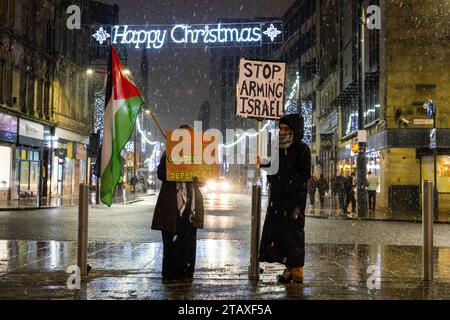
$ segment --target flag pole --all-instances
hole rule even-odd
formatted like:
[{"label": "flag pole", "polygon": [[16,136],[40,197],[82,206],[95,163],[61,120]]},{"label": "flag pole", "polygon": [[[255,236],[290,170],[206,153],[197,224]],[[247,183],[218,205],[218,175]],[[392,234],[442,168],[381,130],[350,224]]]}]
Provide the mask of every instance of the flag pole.
[{"label": "flag pole", "polygon": [[164,138],[165,140],[166,138],[166,137],[165,133],[160,124],[154,113],[151,108],[147,106],[146,109],[146,113],[149,114],[157,126]]}]

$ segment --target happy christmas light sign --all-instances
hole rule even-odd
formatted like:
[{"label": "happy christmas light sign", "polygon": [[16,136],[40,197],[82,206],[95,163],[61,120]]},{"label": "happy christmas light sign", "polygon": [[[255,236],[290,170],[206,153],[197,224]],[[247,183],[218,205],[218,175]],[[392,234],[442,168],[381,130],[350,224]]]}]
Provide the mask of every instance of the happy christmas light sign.
[{"label": "happy christmas light sign", "polygon": [[278,44],[283,42],[282,22],[278,21],[271,22],[226,23],[210,24],[181,24],[164,26],[164,25],[151,26],[151,25],[142,26],[116,25],[104,28],[100,27],[92,34],[92,38],[101,45],[105,43],[108,38],[115,44],[131,45],[137,49],[145,47],[149,49],[160,49],[167,46],[184,47],[192,46],[196,47],[235,46],[260,46],[264,44]]}]

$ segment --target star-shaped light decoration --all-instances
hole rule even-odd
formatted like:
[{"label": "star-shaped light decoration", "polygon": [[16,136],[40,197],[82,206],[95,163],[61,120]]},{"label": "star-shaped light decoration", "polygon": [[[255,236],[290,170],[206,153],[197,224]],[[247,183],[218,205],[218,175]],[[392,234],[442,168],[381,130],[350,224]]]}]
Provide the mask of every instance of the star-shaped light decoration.
[{"label": "star-shaped light decoration", "polygon": [[100,44],[100,45],[103,44],[104,41],[106,41],[106,39],[110,37],[110,34],[107,33],[103,28],[104,27],[100,27],[96,32],[96,33],[92,35]]},{"label": "star-shaped light decoration", "polygon": [[271,40],[273,42],[276,37],[280,34],[283,33],[276,28],[275,28],[273,24],[270,24],[270,27],[266,29],[263,33],[268,36]]}]

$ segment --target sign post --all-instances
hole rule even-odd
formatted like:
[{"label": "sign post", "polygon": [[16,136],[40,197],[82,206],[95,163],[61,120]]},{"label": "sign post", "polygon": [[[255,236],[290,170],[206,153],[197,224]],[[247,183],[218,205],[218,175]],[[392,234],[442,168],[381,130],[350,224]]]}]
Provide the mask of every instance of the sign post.
[{"label": "sign post", "polygon": [[430,147],[433,151],[434,167],[434,218],[438,220],[438,201],[439,195],[437,185],[437,139],[436,134],[437,136],[436,123],[436,109],[433,102],[430,98],[429,101],[423,106],[427,111],[427,116],[433,120],[433,128],[430,132]]},{"label": "sign post", "polygon": [[250,60],[241,58],[239,66],[239,78],[237,86],[237,97],[236,116],[247,118],[254,118],[258,120],[257,151],[257,157],[256,168],[252,186],[251,230],[251,248],[250,257],[249,278],[253,280],[259,280],[260,275],[260,271],[258,258],[259,250],[261,219],[261,200],[262,190],[260,169],[261,149],[261,141],[262,119],[268,119],[277,120],[283,116],[284,112],[284,91],[286,63],[282,62]]}]

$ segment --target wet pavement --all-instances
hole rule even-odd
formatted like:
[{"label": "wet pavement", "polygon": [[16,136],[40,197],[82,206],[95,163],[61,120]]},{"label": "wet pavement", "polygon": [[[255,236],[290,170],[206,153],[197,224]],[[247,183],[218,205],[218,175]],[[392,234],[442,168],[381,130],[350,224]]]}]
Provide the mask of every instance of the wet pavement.
[{"label": "wet pavement", "polygon": [[[150,230],[152,214],[157,196],[149,196],[145,200],[128,205],[114,205],[110,208],[94,205],[90,207],[89,228],[89,264],[94,268],[81,286],[81,290],[70,290],[67,286],[67,267],[76,263],[77,208],[65,208],[46,210],[0,212],[0,240],[0,266],[0,299],[450,299],[450,225],[443,224],[435,225],[435,282],[431,285],[421,281],[421,224],[417,223],[335,219],[318,219],[306,217],[306,259],[304,284],[276,284],[276,275],[283,271],[283,266],[274,264],[260,264],[264,271],[259,282],[250,281],[247,274],[250,256],[250,202],[248,196],[207,194],[205,198],[205,229],[198,232],[196,273],[193,282],[163,282],[160,275],[162,248],[160,232]],[[371,278],[373,271],[367,268],[380,268],[379,282]],[[375,283],[379,283],[380,287],[371,289]],[[268,204],[263,198],[263,208]]]},{"label": "wet pavement", "polygon": [[[82,283],[80,290],[70,290],[67,286],[68,275],[64,271],[76,261],[76,242],[0,241],[0,299],[7,299],[450,299],[450,248],[437,248],[435,254],[435,280],[431,285],[421,281],[421,248],[413,246],[375,245],[347,245],[317,244],[307,245],[304,284],[279,284],[275,282],[276,275],[282,272],[282,266],[273,264],[261,264],[264,271],[259,282],[249,280],[247,275],[249,250],[237,240],[210,240],[198,241],[197,266],[193,281],[164,282],[160,275],[162,248],[161,243],[114,243],[92,242],[89,247],[89,264],[94,268]],[[371,277],[374,272],[367,270],[369,266],[380,267],[379,287]]]}]

